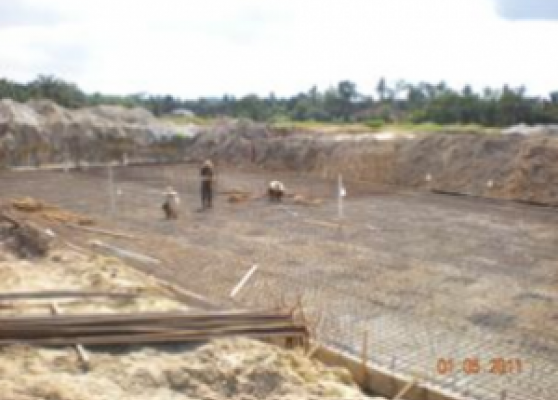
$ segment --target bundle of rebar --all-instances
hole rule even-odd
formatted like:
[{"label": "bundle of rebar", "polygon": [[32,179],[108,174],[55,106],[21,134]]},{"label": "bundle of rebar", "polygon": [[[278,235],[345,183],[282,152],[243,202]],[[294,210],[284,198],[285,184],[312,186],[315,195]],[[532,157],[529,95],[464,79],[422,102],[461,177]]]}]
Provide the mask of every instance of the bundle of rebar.
[{"label": "bundle of rebar", "polygon": [[257,338],[296,338],[303,339],[308,336],[308,329],[303,323],[297,322],[292,312],[278,311],[226,311],[221,312],[197,313],[172,312],[168,313],[100,314],[74,314],[43,316],[20,316],[0,318],[0,345],[21,343],[41,345],[115,345],[165,343],[196,342],[222,337],[241,336]]}]

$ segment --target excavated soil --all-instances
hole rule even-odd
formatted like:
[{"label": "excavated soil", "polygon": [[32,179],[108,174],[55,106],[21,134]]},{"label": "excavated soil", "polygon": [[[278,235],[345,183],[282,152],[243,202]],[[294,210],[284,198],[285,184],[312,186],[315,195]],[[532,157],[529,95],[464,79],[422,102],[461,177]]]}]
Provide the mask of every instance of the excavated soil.
[{"label": "excavated soil", "polygon": [[360,180],[373,184],[394,185],[406,188],[421,188],[493,198],[507,199],[558,206],[558,136],[554,134],[536,134],[530,135],[466,133],[462,134],[428,133],[407,134],[386,132],[375,134],[339,134],[277,131],[263,126],[240,122],[227,122],[209,129],[196,137],[187,150],[191,158],[198,160],[208,157],[229,162],[235,165],[248,165],[251,161],[271,171],[285,170],[308,173],[322,177],[336,178],[339,173],[347,179]]}]

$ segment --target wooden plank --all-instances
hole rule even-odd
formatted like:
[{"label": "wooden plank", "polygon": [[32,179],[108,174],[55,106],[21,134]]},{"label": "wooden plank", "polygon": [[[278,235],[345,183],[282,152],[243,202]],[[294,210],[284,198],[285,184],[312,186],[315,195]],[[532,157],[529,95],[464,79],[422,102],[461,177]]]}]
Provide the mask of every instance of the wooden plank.
[{"label": "wooden plank", "polygon": [[242,337],[265,338],[281,337],[282,338],[303,338],[307,336],[307,330],[303,327],[291,327],[287,329],[248,329],[208,332],[198,332],[190,334],[186,334],[182,332],[170,332],[132,335],[126,334],[121,335],[99,336],[84,336],[65,338],[17,339],[0,339],[0,345],[13,344],[48,345],[86,345],[90,346],[97,345],[126,345],[139,344],[193,342],[206,341],[213,338],[242,336]]},{"label": "wooden plank", "polygon": [[[75,342],[74,347],[76,350],[81,363],[87,370],[89,367],[89,360],[90,362],[89,356],[83,347],[80,343],[76,343]],[[55,302],[51,302],[51,309],[54,315],[58,315],[62,314],[62,310],[61,309]]]},{"label": "wooden plank", "polygon": [[9,300],[45,299],[58,298],[93,298],[97,297],[106,298],[133,298],[138,296],[138,294],[130,293],[104,292],[86,291],[64,290],[46,290],[44,291],[18,292],[0,293],[0,301]]},{"label": "wooden plank", "polygon": [[97,228],[87,227],[75,224],[66,224],[64,225],[73,229],[80,230],[91,233],[100,234],[118,238],[123,238],[133,240],[139,240],[138,237],[127,234],[120,232],[113,231]]},{"label": "wooden plank", "polygon": [[400,400],[417,384],[417,380],[413,380],[409,382],[395,395],[397,396],[393,397],[393,400]]},{"label": "wooden plank", "polygon": [[361,354],[362,369],[362,373],[365,380],[369,378],[367,376],[368,368],[368,360],[369,356],[368,347],[368,330],[365,330],[363,334],[362,355]]},{"label": "wooden plank", "polygon": [[[398,394],[398,389],[409,383],[408,377],[396,373],[388,368],[369,363],[366,379],[362,376],[362,364],[360,359],[344,351],[334,349],[323,345],[317,352],[315,357],[327,365],[340,366],[348,369],[360,386],[377,394],[388,398],[392,398]],[[463,396],[455,392],[446,390],[432,384],[422,382],[420,386],[415,385],[410,389],[405,396],[406,400],[466,400]]]},{"label": "wooden plank", "polygon": [[49,324],[53,325],[72,324],[114,323],[112,324],[125,323],[130,321],[141,322],[159,322],[171,320],[184,320],[188,321],[197,320],[212,320],[217,318],[229,320],[237,320],[259,318],[257,319],[275,320],[288,319],[292,318],[291,314],[285,311],[275,311],[271,312],[259,311],[216,311],[204,313],[172,312],[155,312],[133,313],[105,314],[75,314],[60,316],[55,319],[49,316],[39,315],[0,317],[0,329],[9,324],[22,326],[36,324]]},{"label": "wooden plank", "polygon": [[284,329],[297,328],[303,326],[295,324],[291,321],[273,322],[266,322],[260,323],[252,321],[240,321],[233,324],[229,324],[210,322],[210,323],[191,325],[176,325],[172,324],[166,325],[157,324],[151,325],[135,325],[115,326],[111,325],[97,326],[65,326],[61,327],[36,325],[22,329],[20,327],[0,329],[0,338],[8,339],[54,337],[67,337],[83,335],[124,334],[160,333],[179,332],[186,334],[190,333],[205,332],[210,332],[246,329]]},{"label": "wooden plank", "polygon": [[311,359],[316,353],[320,348],[321,346],[322,345],[318,342],[316,342],[310,349],[307,354],[306,353],[307,358]]},{"label": "wooden plank", "polygon": [[91,242],[92,245],[103,250],[106,250],[120,257],[132,259],[143,263],[154,264],[162,264],[161,260],[133,251],[125,249],[96,240],[96,241]]}]

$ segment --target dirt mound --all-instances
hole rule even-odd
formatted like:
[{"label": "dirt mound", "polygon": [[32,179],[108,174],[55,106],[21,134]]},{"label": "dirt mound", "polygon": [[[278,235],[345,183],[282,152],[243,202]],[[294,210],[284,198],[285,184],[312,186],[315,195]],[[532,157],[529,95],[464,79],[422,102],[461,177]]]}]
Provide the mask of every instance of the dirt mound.
[{"label": "dirt mound", "polygon": [[0,390],[4,400],[26,399],[87,400],[118,400],[209,399],[217,400],[232,399],[245,400],[268,399],[284,400],[323,399],[370,399],[361,393],[348,372],[342,369],[329,368],[307,358],[302,354],[246,339],[219,340],[190,351],[168,351],[147,348],[121,354],[98,352],[92,355],[89,372],[85,374],[80,370],[74,356],[71,351],[38,349],[20,346],[4,348],[0,353]]},{"label": "dirt mound", "polygon": [[117,106],[101,106],[72,110],[65,109],[48,100],[32,100],[24,104],[5,99],[0,101],[0,166],[37,165],[48,163],[72,162],[78,164],[85,162],[98,162],[122,160],[125,154],[130,158],[139,158],[176,157],[181,156],[180,149],[169,147],[166,142],[181,134],[181,130],[169,124],[160,122],[147,110],[137,108],[129,109]]},{"label": "dirt mound", "polygon": [[17,199],[9,201],[14,210],[32,214],[52,222],[63,223],[67,223],[81,225],[93,225],[95,221],[91,218],[74,213],[36,199],[28,197]]},{"label": "dirt mound", "polygon": [[445,135],[431,135],[414,141],[410,141],[400,146],[396,159],[396,183],[409,186],[422,187],[488,197],[528,201],[558,206],[558,170],[555,165],[558,158],[558,137],[539,135],[528,137],[513,136]]}]

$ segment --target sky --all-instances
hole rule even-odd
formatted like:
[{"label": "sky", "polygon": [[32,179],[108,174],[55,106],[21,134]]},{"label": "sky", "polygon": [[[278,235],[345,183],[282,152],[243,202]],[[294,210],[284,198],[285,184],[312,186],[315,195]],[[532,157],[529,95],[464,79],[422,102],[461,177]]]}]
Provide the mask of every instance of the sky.
[{"label": "sky", "polygon": [[531,95],[544,95],[558,89],[558,52],[553,49],[558,37],[558,0],[0,0],[0,76],[25,83],[40,74],[53,75],[78,84],[85,91],[118,94],[142,93],[169,94],[184,98],[250,94],[287,96],[308,90],[315,85],[324,90],[342,80],[355,81],[360,92],[372,94],[379,79],[436,82],[445,81],[456,89],[470,83],[475,88],[525,85]]}]

